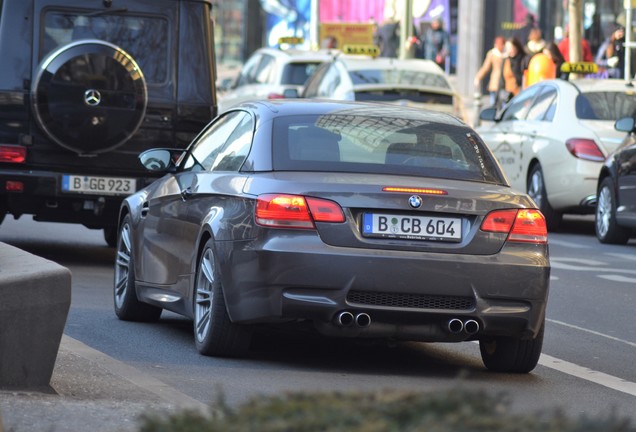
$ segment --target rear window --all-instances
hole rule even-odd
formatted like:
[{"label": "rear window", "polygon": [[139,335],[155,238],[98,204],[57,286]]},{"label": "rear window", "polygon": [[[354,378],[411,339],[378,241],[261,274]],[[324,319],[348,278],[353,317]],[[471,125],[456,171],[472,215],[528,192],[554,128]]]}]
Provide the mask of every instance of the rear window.
[{"label": "rear window", "polygon": [[402,90],[380,90],[356,91],[356,100],[363,101],[376,101],[393,102],[402,100],[406,100],[417,103],[426,104],[432,104],[453,105],[453,99],[452,95],[448,95],[430,92],[426,92],[415,90],[404,89]]},{"label": "rear window", "polygon": [[453,126],[416,118],[396,117],[396,110],[390,109],[385,116],[339,114],[286,116],[277,118],[273,123],[274,171],[319,171],[407,175],[475,181],[500,184],[506,184],[493,157],[485,145],[472,129],[462,126]]},{"label": "rear window", "polygon": [[298,63],[290,63],[286,65],[283,70],[281,84],[286,85],[304,85],[304,84],[317,68],[320,64],[320,62],[300,62]]},{"label": "rear window", "polygon": [[169,57],[168,46],[168,20],[159,17],[135,16],[121,14],[91,13],[82,14],[67,12],[49,11],[45,13],[41,47],[41,57],[57,48],[76,40],[85,39],[99,39],[115,44],[131,55],[141,68],[148,83],[162,83],[167,81],[168,61]]},{"label": "rear window", "polygon": [[450,85],[443,75],[420,71],[386,69],[369,69],[365,70],[356,70],[348,72],[354,85],[358,84],[406,84],[422,86],[426,86],[450,89]]},{"label": "rear window", "polygon": [[633,116],[636,111],[636,98],[633,93],[617,92],[591,92],[579,94],[575,102],[576,114],[578,118],[586,120],[602,120],[613,121],[622,117]]}]

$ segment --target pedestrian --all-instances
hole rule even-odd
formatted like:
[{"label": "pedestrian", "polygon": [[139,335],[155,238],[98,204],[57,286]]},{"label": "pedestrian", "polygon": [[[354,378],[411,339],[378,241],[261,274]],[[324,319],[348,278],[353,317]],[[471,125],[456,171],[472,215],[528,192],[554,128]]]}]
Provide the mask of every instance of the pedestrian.
[{"label": "pedestrian", "polygon": [[503,63],[503,72],[504,88],[506,92],[505,102],[519,93],[524,85],[524,72],[527,66],[527,55],[523,44],[515,37],[511,37],[505,42],[506,56]]},{"label": "pedestrian", "polygon": [[605,53],[608,75],[611,78],[623,78],[625,69],[625,49],[624,45],[625,41],[625,29],[622,27],[618,27],[611,35],[608,43],[605,49]]},{"label": "pedestrian", "polygon": [[398,21],[390,20],[386,21],[378,27],[374,35],[374,44],[379,47],[380,51],[379,57],[384,57],[397,58],[400,41],[400,25]]},{"label": "pedestrian", "polygon": [[542,33],[541,29],[535,27],[530,30],[526,46],[529,55],[533,55],[541,52],[546,45],[546,41],[542,37]]},{"label": "pedestrian", "polygon": [[555,75],[553,78],[559,77],[567,80],[569,74],[561,71],[561,66],[566,62],[558,46],[553,42],[549,42],[543,50],[543,54],[549,57],[554,64],[555,68]]},{"label": "pedestrian", "polygon": [[441,18],[435,18],[432,22],[429,28],[424,31],[420,39],[420,42],[422,49],[423,58],[432,60],[444,70],[446,70],[446,60],[450,51],[450,43],[448,34],[443,27],[443,22]]},{"label": "pedestrian", "polygon": [[501,104],[502,100],[501,92],[502,88],[502,73],[505,51],[505,38],[502,36],[497,36],[494,40],[492,48],[488,51],[482,64],[474,79],[474,85],[476,88],[480,86],[481,82],[487,74],[490,74],[487,87],[490,98],[490,105],[499,108]]},{"label": "pedestrian", "polygon": [[[570,43],[569,34],[569,25],[565,30],[565,37],[559,42],[558,47],[565,61],[568,62],[570,61],[569,52],[569,41]],[[581,37],[582,59],[585,62],[593,62],[594,60],[592,52],[589,43],[586,39],[582,38]]]}]

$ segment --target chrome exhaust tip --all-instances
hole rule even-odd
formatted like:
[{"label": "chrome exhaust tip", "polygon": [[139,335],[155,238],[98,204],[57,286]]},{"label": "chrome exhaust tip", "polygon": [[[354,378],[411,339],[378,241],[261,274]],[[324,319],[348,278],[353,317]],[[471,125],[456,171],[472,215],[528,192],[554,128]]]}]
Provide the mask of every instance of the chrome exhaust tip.
[{"label": "chrome exhaust tip", "polygon": [[346,311],[342,311],[337,315],[336,320],[337,324],[341,326],[349,326],[353,324],[355,319],[353,314],[350,312]]},{"label": "chrome exhaust tip", "polygon": [[476,333],[479,331],[480,327],[479,323],[477,321],[473,320],[467,320],[464,324],[464,328],[465,332],[471,335]]},{"label": "chrome exhaust tip", "polygon": [[461,332],[464,328],[464,324],[463,323],[460,319],[454,318],[450,320],[449,321],[447,325],[448,330],[450,333],[457,334]]},{"label": "chrome exhaust tip", "polygon": [[365,313],[358,313],[355,318],[355,322],[357,326],[362,327],[368,327],[371,323],[371,318],[369,314]]}]

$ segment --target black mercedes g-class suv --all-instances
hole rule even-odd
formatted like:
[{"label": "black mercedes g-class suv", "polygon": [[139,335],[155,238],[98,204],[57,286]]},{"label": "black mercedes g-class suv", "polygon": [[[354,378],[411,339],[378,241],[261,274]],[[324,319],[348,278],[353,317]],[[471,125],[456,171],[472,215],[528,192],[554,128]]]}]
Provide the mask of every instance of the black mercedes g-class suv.
[{"label": "black mercedes g-class suv", "polygon": [[137,159],[139,153],[150,147],[185,147],[200,130],[216,115],[215,62],[210,0],[0,0],[0,176],[0,223],[7,213],[17,218],[30,213],[36,221],[77,223],[96,229],[103,229],[106,242],[112,246],[116,243],[118,210],[122,199],[153,180]]}]

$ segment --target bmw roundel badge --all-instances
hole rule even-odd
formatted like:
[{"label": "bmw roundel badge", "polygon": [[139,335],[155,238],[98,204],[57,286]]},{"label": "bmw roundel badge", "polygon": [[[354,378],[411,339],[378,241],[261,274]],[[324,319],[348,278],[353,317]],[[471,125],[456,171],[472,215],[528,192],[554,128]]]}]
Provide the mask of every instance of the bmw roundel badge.
[{"label": "bmw roundel badge", "polygon": [[422,199],[421,197],[416,195],[412,195],[409,199],[409,205],[413,208],[417,209],[418,208],[422,205]]}]

